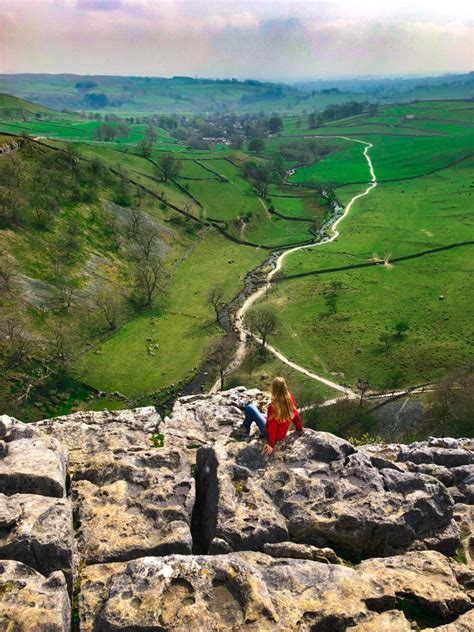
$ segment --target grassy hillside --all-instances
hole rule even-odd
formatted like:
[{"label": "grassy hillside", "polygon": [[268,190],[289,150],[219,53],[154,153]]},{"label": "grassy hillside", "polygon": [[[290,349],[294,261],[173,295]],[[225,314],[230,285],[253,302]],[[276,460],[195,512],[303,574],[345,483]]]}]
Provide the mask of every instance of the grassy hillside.
[{"label": "grassy hillside", "polygon": [[[8,297],[3,303],[0,354],[3,360],[6,410],[14,411],[20,405],[23,418],[34,418],[80,408],[124,406],[153,401],[190,380],[223,335],[206,296],[216,284],[222,287],[224,303],[241,292],[247,272],[266,261],[272,251],[314,240],[323,223],[332,218],[331,191],[343,205],[364,190],[370,176],[360,140],[374,144],[370,151],[379,184],[367,197],[359,199],[339,228],[339,240],[287,256],[279,281],[265,299],[276,307],[281,322],[272,342],[291,359],[316,372],[354,386],[359,378],[368,379],[372,388],[414,384],[438,378],[449,369],[469,362],[470,312],[468,278],[471,271],[472,245],[422,255],[426,251],[472,240],[472,111],[470,102],[447,101],[388,106],[309,129],[307,116],[285,116],[281,133],[271,135],[258,155],[216,144],[212,149],[193,149],[155,125],[156,136],[145,156],[140,148],[147,129],[142,122],[129,123],[127,133],[105,143],[93,134],[100,122],[70,118],[1,121],[0,132],[27,131],[32,138],[23,140],[21,149],[0,158],[0,282]],[[293,383],[304,386],[305,378],[271,358],[251,355],[229,382],[268,386],[274,372],[285,373]],[[150,257],[136,222],[155,235],[150,258],[159,261],[159,288],[147,306],[138,284],[140,268]],[[5,325],[19,315],[26,351],[15,361]],[[179,162],[176,175],[164,179],[161,160],[170,156]],[[114,295],[115,322],[109,326],[102,294]],[[335,312],[325,298],[331,286],[337,292]],[[394,330],[397,322],[404,321],[409,329],[399,337]],[[259,173],[266,172],[265,191],[259,190]],[[9,267],[13,269],[12,290],[5,285]],[[212,382],[216,366],[207,366],[207,383]],[[317,387],[315,395],[330,395],[326,388]],[[110,395],[97,398],[94,388]],[[120,391],[128,401],[109,394]],[[65,391],[67,397],[61,401],[56,394]],[[347,268],[377,262],[382,265]]]},{"label": "grassy hillside", "polygon": [[43,106],[6,93],[0,93],[0,120],[38,117],[47,116],[58,116],[58,113],[48,108]]},{"label": "grassy hillside", "polygon": [[222,111],[226,109],[236,111],[258,112],[262,110],[303,114],[312,110],[349,101],[378,101],[384,103],[426,99],[469,98],[473,96],[473,84],[471,75],[449,76],[436,83],[432,78],[418,78],[416,85],[407,86],[405,81],[392,80],[389,86],[382,80],[362,82],[335,82],[311,86],[304,85],[296,86],[254,81],[196,79],[188,77],[159,78],[147,77],[93,76],[24,74],[20,75],[0,75],[0,90],[5,91],[58,110],[65,108],[76,110],[100,110],[105,112],[140,113],[173,112],[186,113]]},{"label": "grassy hillside", "polygon": [[[181,147],[175,154],[182,166],[178,177],[165,183],[160,176],[159,163],[163,146],[163,136],[159,136],[149,159],[135,153],[134,143],[74,142],[56,139],[25,139],[21,149],[2,157],[0,178],[6,194],[13,197],[19,216],[11,217],[5,209],[0,230],[0,240],[4,254],[2,266],[12,266],[14,282],[4,306],[3,322],[9,322],[26,305],[26,313],[21,331],[27,341],[36,341],[18,365],[4,340],[1,352],[6,368],[6,409],[14,408],[19,397],[24,419],[65,412],[78,407],[131,405],[132,401],[150,401],[151,394],[191,379],[212,346],[222,335],[206,297],[216,283],[224,289],[224,300],[231,300],[243,286],[245,274],[266,259],[269,246],[279,247],[311,238],[310,226],[326,212],[314,195],[310,201],[293,198],[304,209],[308,219],[301,224],[270,214],[249,180],[244,178],[237,162],[227,160],[230,151],[198,152]],[[137,249],[140,245],[131,235],[132,212],[142,213],[158,235],[154,246],[160,259],[160,291],[150,306],[140,311],[136,296],[135,277],[142,260]],[[103,291],[118,292],[120,308],[116,321],[110,328],[100,304]],[[108,392],[120,391],[130,402],[108,398],[90,399],[90,388]],[[66,138],[70,138],[77,123],[67,119],[60,124]],[[67,400],[53,403],[60,390],[67,390]],[[254,248],[236,243],[238,239],[255,240]],[[54,368],[54,374],[44,377],[45,367]],[[57,339],[56,331],[65,331],[65,338]],[[18,194],[14,191],[17,175],[20,179]],[[243,164],[250,159],[243,153],[239,157]],[[243,212],[250,213],[242,224]]]},{"label": "grassy hillside", "polygon": [[[342,205],[363,190],[370,177],[367,163],[363,157],[364,146],[349,139],[363,140],[373,144],[370,153],[380,185],[355,203],[348,217],[339,224],[340,237],[335,242],[303,250],[286,258],[280,279],[266,300],[278,308],[282,323],[274,342],[289,357],[313,371],[337,377],[345,383],[355,385],[360,378],[367,379],[374,389],[425,382],[439,378],[448,370],[472,362],[472,305],[468,298],[471,290],[473,244],[462,243],[474,239],[473,193],[471,184],[473,127],[472,111],[468,104],[445,102],[383,108],[377,116],[320,127],[319,134],[342,134],[349,138],[327,157],[314,165],[298,169],[291,180],[303,186],[331,182]],[[385,133],[362,134],[362,119],[367,126],[372,122],[391,121],[386,125],[395,125],[415,110],[416,118],[403,122],[409,127],[416,124],[416,133],[402,137],[392,136],[390,126]],[[397,258],[455,244],[459,247],[397,262]],[[402,320],[409,327],[405,335],[397,336],[394,325]],[[325,298],[336,288],[335,313]],[[379,262],[377,266],[359,268],[358,265]]]},{"label": "grassy hillside", "polygon": [[[87,388],[71,379],[74,361],[86,349],[143,312],[143,286],[138,285],[138,273],[155,259],[162,289],[166,288],[167,278],[200,238],[192,226],[173,223],[154,198],[144,195],[125,178],[110,171],[98,160],[82,160],[78,153],[49,149],[44,145],[24,141],[21,149],[0,158],[0,286],[2,293],[0,340],[0,355],[2,362],[2,405],[8,409],[22,401],[26,418],[58,411],[64,412],[77,405],[76,398],[87,395]],[[66,382],[69,392],[68,402],[52,402],[47,394]],[[145,252],[143,239],[151,230],[154,234],[149,253]],[[132,235],[134,212],[141,230]]]}]

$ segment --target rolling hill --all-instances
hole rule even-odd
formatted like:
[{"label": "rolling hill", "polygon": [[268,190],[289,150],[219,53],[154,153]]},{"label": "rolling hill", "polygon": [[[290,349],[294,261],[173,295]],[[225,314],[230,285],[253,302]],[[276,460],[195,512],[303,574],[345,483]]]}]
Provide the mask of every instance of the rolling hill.
[{"label": "rolling hill", "polygon": [[394,79],[388,80],[315,82],[292,85],[251,80],[239,81],[235,79],[216,80],[203,78],[181,77],[164,78],[158,77],[84,76],[68,74],[59,75],[37,74],[18,74],[14,75],[0,75],[0,90],[7,92],[54,109],[91,110],[121,113],[153,113],[160,112],[191,113],[224,111],[229,110],[243,112],[275,111],[299,114],[333,104],[351,101],[376,101],[384,103],[429,99],[470,98],[474,95],[473,80],[470,74],[412,80]]}]

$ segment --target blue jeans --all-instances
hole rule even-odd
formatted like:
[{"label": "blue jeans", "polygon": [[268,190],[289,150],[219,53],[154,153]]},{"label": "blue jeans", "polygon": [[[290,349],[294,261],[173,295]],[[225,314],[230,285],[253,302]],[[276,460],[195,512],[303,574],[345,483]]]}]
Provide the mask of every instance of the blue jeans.
[{"label": "blue jeans", "polygon": [[266,418],[264,414],[262,414],[254,404],[250,404],[245,407],[245,418],[243,423],[243,427],[249,431],[251,426],[252,422],[255,422],[260,431],[266,439],[267,435],[266,428]]}]

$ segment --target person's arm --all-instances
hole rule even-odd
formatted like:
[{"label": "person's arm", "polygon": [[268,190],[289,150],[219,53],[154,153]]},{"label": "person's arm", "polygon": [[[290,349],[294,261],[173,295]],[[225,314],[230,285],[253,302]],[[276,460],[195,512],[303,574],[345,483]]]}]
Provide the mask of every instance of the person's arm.
[{"label": "person's arm", "polygon": [[292,421],[293,424],[296,430],[300,432],[303,432],[304,430],[296,405],[295,399],[293,395],[292,394],[292,398],[294,405],[294,415]]},{"label": "person's arm", "polygon": [[275,430],[275,423],[272,419],[272,404],[270,404],[267,411],[267,422],[266,426],[267,436],[267,443],[263,449],[263,453],[268,455],[273,451],[276,439]]},{"label": "person's arm", "polygon": [[296,410],[292,421],[297,431],[301,432],[305,431],[304,430],[298,411]]}]

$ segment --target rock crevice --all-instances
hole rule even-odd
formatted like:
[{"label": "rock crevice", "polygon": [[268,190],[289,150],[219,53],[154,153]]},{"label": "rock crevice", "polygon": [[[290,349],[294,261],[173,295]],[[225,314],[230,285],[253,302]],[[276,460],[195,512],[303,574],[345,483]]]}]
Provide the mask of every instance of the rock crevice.
[{"label": "rock crevice", "polygon": [[[0,628],[17,632],[64,632],[72,627],[83,632],[225,630],[321,632],[435,630],[439,632],[466,632],[474,628],[474,589],[472,519],[474,488],[473,441],[453,439],[434,439],[410,445],[353,446],[346,441],[324,432],[291,433],[268,458],[262,455],[259,438],[236,442],[232,431],[242,422],[244,406],[252,400],[265,405],[268,395],[240,388],[210,396],[195,396],[178,399],[170,416],[162,420],[152,407],[120,412],[82,413],[27,425],[9,417],[0,417],[0,560]],[[154,430],[165,434],[164,448],[153,448],[149,437]]]}]

